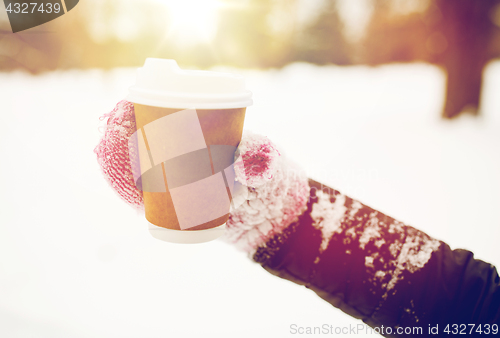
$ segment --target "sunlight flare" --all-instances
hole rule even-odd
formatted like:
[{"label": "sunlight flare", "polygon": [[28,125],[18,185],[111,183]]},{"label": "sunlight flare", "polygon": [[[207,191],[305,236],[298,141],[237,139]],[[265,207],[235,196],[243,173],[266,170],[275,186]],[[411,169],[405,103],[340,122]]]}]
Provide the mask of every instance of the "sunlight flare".
[{"label": "sunlight flare", "polygon": [[210,42],[215,36],[217,29],[217,17],[220,5],[219,0],[155,0],[166,5],[170,14],[170,32],[174,38],[183,44],[194,44],[202,42]]}]

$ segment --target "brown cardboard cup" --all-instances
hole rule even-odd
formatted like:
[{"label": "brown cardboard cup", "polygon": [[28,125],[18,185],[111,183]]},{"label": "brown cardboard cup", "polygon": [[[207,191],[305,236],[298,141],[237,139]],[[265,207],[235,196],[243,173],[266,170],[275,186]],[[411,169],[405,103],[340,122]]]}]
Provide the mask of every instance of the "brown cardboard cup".
[{"label": "brown cardboard cup", "polygon": [[[242,134],[246,108],[236,108],[232,109],[196,109],[196,111],[207,146],[214,145],[228,145],[237,147],[241,139]],[[177,230],[181,230],[169,190],[167,180],[166,187],[166,192],[143,192],[145,211],[146,217],[149,222],[157,226],[169,229]],[[134,103],[137,130],[139,130],[149,123],[166,116],[184,110],[150,106]],[[229,210],[230,206],[228,203],[227,208],[227,214],[218,218],[185,230],[185,231],[202,230],[217,227],[225,223],[229,216]],[[198,210],[192,210],[194,214]],[[147,142],[146,147],[150,150]],[[144,154],[140,156],[148,156]]]}]

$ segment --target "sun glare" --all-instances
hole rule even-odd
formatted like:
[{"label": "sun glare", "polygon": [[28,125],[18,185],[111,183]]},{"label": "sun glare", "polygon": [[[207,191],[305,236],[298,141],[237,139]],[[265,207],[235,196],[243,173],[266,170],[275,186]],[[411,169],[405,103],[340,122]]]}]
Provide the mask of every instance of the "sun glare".
[{"label": "sun glare", "polygon": [[220,4],[219,0],[155,0],[165,4],[170,14],[170,32],[172,37],[178,42],[182,44],[194,44],[202,42],[210,42],[216,34],[217,28],[217,16]]}]

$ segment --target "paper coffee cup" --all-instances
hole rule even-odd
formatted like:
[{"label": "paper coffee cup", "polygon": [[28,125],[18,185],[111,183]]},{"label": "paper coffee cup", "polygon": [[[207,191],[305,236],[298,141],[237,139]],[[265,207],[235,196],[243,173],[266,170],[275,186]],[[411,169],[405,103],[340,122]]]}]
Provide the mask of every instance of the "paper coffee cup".
[{"label": "paper coffee cup", "polygon": [[154,237],[168,241],[186,243],[197,243],[215,239],[224,233],[224,225],[228,218],[232,197],[231,192],[234,182],[234,153],[241,139],[246,107],[252,104],[251,92],[246,90],[243,77],[216,72],[181,70],[174,60],[148,58],[143,67],[138,69],[136,84],[129,89],[128,100],[134,103],[137,132],[129,139],[130,158],[137,187],[143,191],[146,219],[151,223],[150,232]]}]

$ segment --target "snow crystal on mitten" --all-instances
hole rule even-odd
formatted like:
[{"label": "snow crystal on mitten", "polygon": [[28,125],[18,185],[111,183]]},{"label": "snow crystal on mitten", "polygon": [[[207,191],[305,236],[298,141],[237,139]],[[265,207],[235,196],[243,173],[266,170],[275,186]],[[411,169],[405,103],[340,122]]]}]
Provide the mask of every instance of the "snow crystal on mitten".
[{"label": "snow crystal on mitten", "polygon": [[260,246],[265,244],[268,239],[279,233],[298,218],[307,208],[307,204],[309,193],[309,187],[306,175],[300,168],[285,158],[273,143],[266,137],[247,132],[245,132],[237,151],[235,163],[235,172],[237,180],[243,184],[248,191],[247,200],[232,212],[226,224],[227,229],[224,238],[241,249],[251,254]]}]

